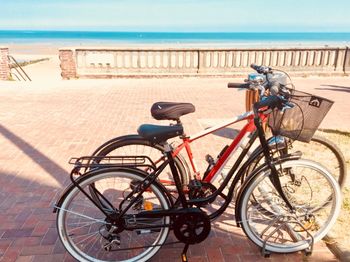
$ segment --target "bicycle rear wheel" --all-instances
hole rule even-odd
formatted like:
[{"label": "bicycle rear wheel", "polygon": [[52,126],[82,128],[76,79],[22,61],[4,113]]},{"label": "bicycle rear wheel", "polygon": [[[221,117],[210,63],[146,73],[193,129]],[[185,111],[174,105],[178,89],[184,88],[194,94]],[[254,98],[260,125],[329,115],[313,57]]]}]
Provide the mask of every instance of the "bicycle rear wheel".
[{"label": "bicycle rear wheel", "polygon": [[292,144],[292,151],[300,150],[303,154],[303,158],[312,160],[314,159],[323,166],[327,168],[335,179],[337,180],[341,188],[343,188],[346,181],[347,174],[346,163],[343,153],[341,151],[333,142],[326,138],[318,135],[314,135],[309,143],[305,143],[296,141]]},{"label": "bicycle rear wheel", "polygon": [[244,187],[241,198],[238,204],[240,211],[240,222],[243,229],[248,238],[256,244],[264,249],[272,252],[283,253],[295,252],[308,248],[312,241],[316,242],[322,239],[327,233],[335,222],[340,211],[341,202],[340,189],[338,184],[332,176],[326,169],[314,162],[305,160],[291,160],[275,166],[278,170],[283,190],[285,194],[295,209],[295,213],[291,212],[282,199],[271,182],[270,177],[270,168],[264,168],[253,177]]},{"label": "bicycle rear wheel", "polygon": [[[125,136],[113,139],[110,143],[106,143],[96,150],[93,154],[93,156],[103,157],[106,156],[146,156],[150,158],[158,167],[163,163],[165,159],[164,150],[163,146],[157,144],[153,144],[149,141],[137,135],[131,135],[129,136]],[[181,155],[174,156],[175,165],[177,168],[181,181],[182,185],[186,186],[189,182],[189,177],[187,164]],[[175,189],[174,183],[171,171],[169,167],[165,167],[167,168],[160,174],[159,178],[159,182],[166,186],[169,191],[174,191]],[[150,173],[153,170],[147,170],[147,167],[142,170]]]},{"label": "bicycle rear wheel", "polygon": [[[170,217],[158,218],[137,219],[133,215],[150,208],[153,210],[164,210],[169,209],[169,203],[167,197],[159,186],[152,184],[149,189],[143,193],[132,207],[127,212],[124,216],[122,226],[109,218],[89,200],[87,196],[76,187],[72,186],[70,189],[57,213],[57,227],[60,239],[66,249],[73,257],[79,261],[146,261],[156,254],[166,240],[169,231]],[[79,186],[88,194],[91,190],[91,186],[105,197],[109,202],[113,204],[114,208],[104,205],[104,210],[108,213],[115,217],[129,204],[131,199],[136,196],[135,185],[142,182],[144,177],[136,173],[129,170],[115,169],[101,169],[92,172],[79,180]],[[133,193],[129,199],[125,199],[131,192]],[[132,230],[132,226],[139,229]],[[129,227],[126,230],[124,225]]]}]

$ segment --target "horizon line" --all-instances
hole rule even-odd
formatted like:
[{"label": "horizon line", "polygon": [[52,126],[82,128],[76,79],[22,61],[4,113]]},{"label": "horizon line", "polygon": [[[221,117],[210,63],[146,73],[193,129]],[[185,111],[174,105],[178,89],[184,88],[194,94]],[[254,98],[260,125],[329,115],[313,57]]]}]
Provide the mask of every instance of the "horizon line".
[{"label": "horizon line", "polygon": [[320,34],[327,33],[350,33],[350,31],[179,31],[161,31],[153,30],[155,31],[150,30],[144,31],[146,30],[142,30],[136,31],[138,30],[96,30],[74,29],[6,29],[0,28],[0,31],[11,31],[34,32],[82,32],[105,33],[187,33],[195,34],[206,33],[210,33],[214,34],[219,33],[225,33],[229,34],[234,33],[253,33],[257,34],[276,33],[316,33]]}]

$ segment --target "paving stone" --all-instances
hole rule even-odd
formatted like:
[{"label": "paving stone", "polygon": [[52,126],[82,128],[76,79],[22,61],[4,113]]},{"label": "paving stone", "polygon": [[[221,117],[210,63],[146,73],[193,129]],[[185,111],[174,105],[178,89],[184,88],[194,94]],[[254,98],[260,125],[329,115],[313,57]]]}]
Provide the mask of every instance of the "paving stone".
[{"label": "paving stone", "polygon": [[12,229],[6,230],[4,234],[3,233],[3,238],[11,238],[22,237],[26,237],[30,236],[33,230],[33,228],[26,228],[22,229]]}]

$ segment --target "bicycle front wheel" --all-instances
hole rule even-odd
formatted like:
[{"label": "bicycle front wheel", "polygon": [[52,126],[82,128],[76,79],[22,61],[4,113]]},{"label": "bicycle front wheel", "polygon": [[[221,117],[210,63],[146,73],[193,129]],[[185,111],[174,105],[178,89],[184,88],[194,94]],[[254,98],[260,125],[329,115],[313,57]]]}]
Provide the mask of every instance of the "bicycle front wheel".
[{"label": "bicycle front wheel", "polygon": [[[158,218],[135,218],[133,215],[146,210],[164,210],[169,209],[169,203],[167,197],[159,186],[152,184],[128,210],[121,226],[103,213],[86,195],[76,187],[72,186],[58,210],[57,219],[57,226],[59,237],[67,251],[78,261],[146,261],[156,254],[156,253],[165,242],[169,231],[170,217]],[[80,180],[79,185],[86,193],[91,194],[91,184],[98,192],[94,195],[103,196],[114,206],[112,207],[104,205],[103,209],[113,217],[116,217],[130,202],[136,196],[135,187],[143,181],[144,177],[134,172],[118,169],[101,169],[90,173]]]},{"label": "bicycle front wheel", "polygon": [[[279,153],[283,154],[292,152],[297,151],[301,151],[303,158],[313,160],[315,160],[323,166],[327,168],[335,179],[337,180],[341,188],[344,186],[346,179],[347,175],[346,162],[344,157],[340,149],[330,140],[318,135],[314,135],[309,143],[306,143],[298,141],[294,141],[291,148],[287,148],[287,145],[279,151],[272,148],[272,153],[275,157]],[[264,163],[264,156],[262,152],[256,159],[248,168],[246,173],[248,175],[253,172],[255,168]],[[259,146],[259,148],[255,150],[262,150]]]},{"label": "bicycle front wheel", "polygon": [[270,177],[270,169],[265,168],[256,174],[245,187],[239,204],[241,217],[241,224],[244,231],[248,238],[256,244],[266,250],[279,253],[286,253],[299,251],[307,248],[314,242],[321,240],[327,233],[335,222],[340,211],[341,202],[340,189],[338,184],[332,176],[326,169],[314,162],[306,160],[292,160],[276,165],[284,193],[296,211],[294,213],[288,208],[271,182]]}]

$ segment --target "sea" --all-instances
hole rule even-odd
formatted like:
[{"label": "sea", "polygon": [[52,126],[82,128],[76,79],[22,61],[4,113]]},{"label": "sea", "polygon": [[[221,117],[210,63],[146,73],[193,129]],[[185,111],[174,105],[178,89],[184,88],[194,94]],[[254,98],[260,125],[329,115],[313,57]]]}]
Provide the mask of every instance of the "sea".
[{"label": "sea", "polygon": [[89,31],[50,31],[16,30],[0,30],[0,44],[20,44],[43,43],[56,43],[61,45],[82,44],[155,44],[173,44],[196,45],[252,46],[271,45],[292,45],[296,46],[301,45],[336,46],[350,45],[350,32],[295,32],[291,33],[275,32],[269,32],[265,33],[257,32],[133,32]]}]

